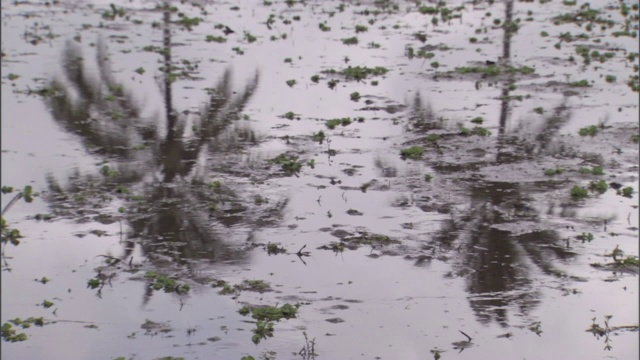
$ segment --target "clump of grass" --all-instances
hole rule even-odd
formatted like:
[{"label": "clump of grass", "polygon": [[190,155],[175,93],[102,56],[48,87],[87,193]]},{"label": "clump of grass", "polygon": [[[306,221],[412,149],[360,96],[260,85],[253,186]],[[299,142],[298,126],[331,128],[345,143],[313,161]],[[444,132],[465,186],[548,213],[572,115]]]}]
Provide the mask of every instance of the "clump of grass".
[{"label": "clump of grass", "polygon": [[297,83],[295,79],[289,79],[291,80],[287,80],[286,83],[289,87],[292,87]]},{"label": "clump of grass", "polygon": [[276,157],[270,160],[269,163],[281,165],[281,169],[286,172],[292,174],[297,174],[301,170],[303,163],[299,160],[297,156],[289,156],[285,154],[281,154]]},{"label": "clump of grass", "polygon": [[569,83],[569,86],[574,87],[590,87],[590,85],[588,81],[583,79],[583,80],[578,81]]},{"label": "clump of grass", "polygon": [[334,69],[330,69],[323,71],[323,73],[334,74],[339,74],[344,76],[345,78],[354,80],[359,81],[363,80],[370,76],[378,76],[385,75],[389,70],[383,67],[376,67],[356,66],[354,67],[350,66],[346,68],[339,71]]},{"label": "clump of grass", "polygon": [[575,199],[582,199],[588,197],[588,192],[585,188],[578,185],[576,185],[571,189],[570,193],[571,197]]},{"label": "clump of grass", "polygon": [[464,67],[456,68],[455,71],[462,74],[467,74],[471,73],[480,74],[487,76],[495,76],[500,75],[501,71],[499,67],[494,65],[488,65],[490,66],[468,67]]},{"label": "clump of grass", "polygon": [[583,174],[587,174],[600,175],[604,175],[603,167],[595,166],[590,169],[588,168],[584,168],[584,167],[579,169],[579,172]]},{"label": "clump of grass", "polygon": [[472,129],[469,129],[465,127],[461,127],[460,130],[460,135],[465,136],[477,135],[480,136],[487,136],[491,135],[491,131],[483,127],[482,127],[477,126]]},{"label": "clump of grass", "polygon": [[276,255],[281,253],[285,253],[287,252],[285,248],[278,246],[278,244],[269,242],[267,245],[267,251],[269,255]]},{"label": "clump of grass", "polygon": [[361,97],[359,93],[360,92],[354,92],[350,94],[350,99],[353,101],[359,101],[359,100]]},{"label": "clump of grass", "polygon": [[580,240],[584,243],[585,241],[587,242],[592,242],[590,241],[594,240],[594,236],[591,232],[587,233],[583,232],[582,234],[576,236],[576,238]]},{"label": "clump of grass", "polygon": [[533,109],[534,112],[541,115],[544,113],[544,108],[542,107],[537,107]]},{"label": "clump of grass", "polygon": [[598,180],[596,181],[591,181],[589,184],[589,189],[591,189],[591,190],[602,194],[603,193],[608,189],[608,184],[603,180]]},{"label": "clump of grass", "polygon": [[421,159],[424,153],[424,148],[420,146],[413,146],[408,148],[402,149],[400,154],[402,158],[415,159],[413,160]]},{"label": "clump of grass", "polygon": [[310,78],[312,82],[317,83],[319,82],[320,78],[320,76],[318,75],[312,75],[314,76],[310,76],[312,77]]},{"label": "clump of grass", "polygon": [[356,25],[355,28],[355,32],[358,33],[364,32],[368,31],[368,27],[363,25]]},{"label": "clump of grass", "polygon": [[179,283],[175,280],[163,275],[161,275],[155,272],[150,271],[145,274],[145,278],[152,280],[150,287],[155,290],[159,290],[162,289],[166,292],[175,292],[179,294],[185,294],[189,292],[190,288],[189,284],[183,283]]},{"label": "clump of grass", "polygon": [[288,319],[295,318],[298,310],[300,306],[299,304],[293,305],[287,303],[280,307],[274,306],[258,307],[254,307],[244,306],[238,311],[241,315],[245,316],[251,314],[252,318],[257,320],[268,321],[278,321],[282,319]]},{"label": "clump of grass", "polygon": [[226,38],[219,36],[207,35],[205,39],[206,42],[213,42],[220,43],[224,43],[226,42]]},{"label": "clump of grass", "polygon": [[557,168],[553,169],[548,169],[544,170],[544,174],[547,176],[552,176],[562,174],[564,171],[564,169],[560,168]]},{"label": "clump of grass", "polygon": [[632,198],[634,191],[635,190],[631,187],[625,187],[617,192],[618,194],[628,198]]},{"label": "clump of grass", "polygon": [[605,77],[605,81],[608,83],[615,83],[617,79],[616,76],[610,75],[606,75]]},{"label": "clump of grass", "polygon": [[326,137],[325,133],[322,131],[317,132],[319,133],[314,133],[312,136],[312,140],[315,142],[319,142],[321,143]]},{"label": "clump of grass", "polygon": [[471,120],[472,123],[480,125],[481,124],[484,122],[484,118],[482,117],[476,117]]},{"label": "clump of grass", "polygon": [[341,39],[341,40],[344,45],[357,45],[358,43],[358,38],[354,36],[355,37],[345,38]]},{"label": "clump of grass", "polygon": [[472,133],[477,135],[480,136],[487,136],[491,135],[491,131],[483,127],[482,127],[477,126],[472,129]]},{"label": "clump of grass", "polygon": [[597,134],[598,130],[597,126],[593,125],[579,129],[579,132],[578,132],[580,136],[594,136]]},{"label": "clump of grass", "polygon": [[257,37],[251,34],[250,32],[246,31],[245,30],[244,35],[245,41],[246,39],[248,43],[252,43],[256,41],[257,41]]},{"label": "clump of grass", "polygon": [[426,140],[431,142],[435,142],[439,140],[440,140],[440,135],[436,134],[430,134],[426,136]]},{"label": "clump of grass", "polygon": [[290,111],[282,115],[283,118],[290,120],[292,120],[296,118],[296,114]]},{"label": "clump of grass", "polygon": [[425,174],[424,176],[424,180],[427,182],[431,182],[433,178],[433,175],[429,174]]},{"label": "clump of grass", "polygon": [[350,117],[346,117],[344,118],[339,118],[328,120],[327,120],[325,124],[328,128],[333,130],[334,129],[339,125],[344,126],[342,127],[346,126],[351,125],[352,121]]}]

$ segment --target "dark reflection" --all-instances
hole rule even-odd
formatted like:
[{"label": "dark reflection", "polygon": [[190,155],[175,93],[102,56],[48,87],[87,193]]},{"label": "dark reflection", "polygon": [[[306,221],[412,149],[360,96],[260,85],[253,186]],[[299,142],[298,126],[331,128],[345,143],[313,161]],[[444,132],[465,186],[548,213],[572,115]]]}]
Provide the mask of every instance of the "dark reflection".
[{"label": "dark reflection", "polygon": [[[525,316],[541,302],[541,293],[537,290],[533,278],[536,271],[560,279],[569,278],[555,264],[571,259],[575,255],[567,247],[556,231],[540,229],[544,227],[539,210],[531,205],[536,203],[535,195],[553,190],[553,185],[548,182],[530,182],[521,184],[504,180],[486,180],[484,175],[473,172],[487,166],[501,166],[498,171],[509,170],[508,166],[538,160],[542,157],[556,154],[564,150],[555,141],[560,130],[572,117],[565,100],[555,107],[537,128],[517,128],[509,130],[512,95],[510,90],[516,79],[514,74],[502,79],[498,135],[495,156],[486,156],[492,149],[471,149],[479,154],[476,159],[472,155],[460,162],[459,148],[456,157],[439,159],[429,164],[440,174],[460,174],[464,191],[452,195],[459,205],[469,200],[469,206],[459,206],[452,213],[451,218],[443,222],[441,228],[432,238],[440,251],[452,254],[458,253],[455,269],[449,276],[465,276],[470,305],[481,323],[495,322],[507,327],[515,312],[520,316]],[[508,0],[505,5],[505,21],[503,37],[503,52],[500,62],[500,66],[509,66],[511,61],[511,41],[518,27],[513,21],[514,1]],[[425,107],[417,95],[413,105],[415,129],[420,131],[444,128],[429,106]],[[417,203],[424,211],[433,211],[444,206],[431,198]],[[556,205],[550,200],[550,209]],[[455,150],[445,148],[444,153]]]},{"label": "dark reflection", "polygon": [[419,91],[417,91],[412,102],[410,107],[409,122],[413,128],[408,130],[426,131],[438,129],[442,129],[444,126],[444,121],[442,118],[438,119],[429,102],[425,104]]},{"label": "dark reflection", "polygon": [[[172,24],[170,6],[164,6],[163,47],[158,51],[162,57],[164,75],[161,87],[164,102],[163,108],[148,118],[142,116],[144,106],[136,101],[127,87],[116,80],[109,67],[109,55],[103,40],[98,41],[96,56],[97,74],[89,73],[81,50],[75,42],[67,42],[63,52],[63,78],[51,81],[51,87],[57,95],[47,98],[47,104],[55,121],[68,132],[76,135],[86,149],[105,160],[98,175],[72,173],[63,186],[52,176],[48,176],[50,206],[58,216],[107,224],[120,222],[130,229],[122,235],[123,255],[116,256],[125,264],[138,247],[155,266],[174,267],[181,264],[192,270],[193,260],[218,261],[246,261],[246,253],[236,246],[252,239],[256,230],[279,222],[287,200],[265,199],[259,189],[249,181],[251,164],[246,164],[240,150],[258,143],[258,137],[248,125],[240,126],[243,110],[258,88],[260,77],[257,71],[242,89],[234,91],[231,70],[227,68],[222,77],[207,90],[207,98],[199,112],[179,112],[174,108],[172,86],[176,78],[177,63],[172,54],[171,34]],[[102,269],[96,278],[100,280]]]}]

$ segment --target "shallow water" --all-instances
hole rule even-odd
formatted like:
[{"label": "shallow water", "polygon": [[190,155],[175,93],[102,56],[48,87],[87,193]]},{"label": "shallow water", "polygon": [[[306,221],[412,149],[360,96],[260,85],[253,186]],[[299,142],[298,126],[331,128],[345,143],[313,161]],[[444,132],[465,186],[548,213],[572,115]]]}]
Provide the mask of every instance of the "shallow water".
[{"label": "shallow water", "polygon": [[[583,3],[537,2],[492,3],[450,2],[443,5],[455,18],[422,14],[414,1],[388,1],[224,2],[174,3],[175,12],[148,1],[114,2],[117,14],[107,1],[41,3],[2,2],[2,184],[15,190],[2,195],[3,219],[22,234],[19,245],[3,244],[2,324],[16,318],[43,317],[44,325],[16,329],[28,339],[12,343],[3,331],[3,359],[165,358],[347,359],[512,358],[627,359],[638,358],[638,266],[619,263],[638,261],[638,95],[627,82],[637,85],[638,38],[611,35],[616,31],[638,31],[637,9],[621,15],[620,2],[591,2],[601,19],[590,30],[575,23],[553,24],[554,16],[581,11]],[[297,317],[274,322],[273,336],[251,341],[257,321],[238,312],[244,306],[278,306],[298,303]],[[635,189],[628,198],[610,187],[603,193],[589,190],[586,200],[570,197],[573,185],[586,187],[599,179]],[[388,73],[358,81],[325,71],[350,66],[387,67]],[[265,280],[272,290],[261,293],[245,289],[223,296],[216,280],[238,285],[245,280]],[[189,285],[188,292],[154,290],[150,271]],[[459,67],[486,67],[486,61],[496,62],[501,75],[463,74]],[[10,202],[28,184],[36,194],[32,202]],[[404,158],[400,150],[422,146],[423,156]],[[349,117],[353,122],[329,129],[326,120]],[[576,47],[590,46],[591,63],[586,65]],[[204,19],[189,29],[177,21],[194,17]],[[580,128],[596,125],[596,136],[579,136]],[[508,19],[519,24],[517,31],[507,32],[501,23]],[[580,168],[602,167],[604,175],[584,174]],[[358,36],[358,45],[344,45],[340,39]],[[227,42],[206,41],[207,36],[224,36]],[[599,61],[591,51],[614,54]],[[508,73],[508,66],[535,70]],[[591,324],[598,324],[604,332],[594,335]],[[219,23],[236,31],[225,36]],[[559,168],[560,174],[545,175],[545,170]],[[271,161],[283,153],[289,162]],[[287,253],[273,254],[275,244]],[[571,85],[585,79],[589,87]],[[369,29],[356,33],[356,24]]]}]

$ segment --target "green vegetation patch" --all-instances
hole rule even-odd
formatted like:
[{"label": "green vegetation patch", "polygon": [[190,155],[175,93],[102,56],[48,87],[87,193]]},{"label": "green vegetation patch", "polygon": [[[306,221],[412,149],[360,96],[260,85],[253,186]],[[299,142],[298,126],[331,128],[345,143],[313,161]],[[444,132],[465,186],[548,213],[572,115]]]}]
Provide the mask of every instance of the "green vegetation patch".
[{"label": "green vegetation patch", "polygon": [[287,303],[281,306],[282,307],[272,306],[256,307],[244,306],[238,311],[241,315],[246,316],[250,314],[254,319],[264,321],[278,321],[282,319],[288,319],[295,318],[298,310],[301,304],[292,305]]},{"label": "green vegetation patch", "polygon": [[400,243],[399,241],[393,239],[386,235],[378,234],[364,232],[356,236],[344,237],[342,240],[343,242],[354,245],[388,245]]},{"label": "green vegetation patch", "polygon": [[150,287],[155,290],[163,290],[166,292],[174,292],[180,294],[185,294],[189,292],[190,288],[188,284],[184,283],[180,283],[174,279],[168,277],[151,271],[145,274],[145,278],[149,279],[151,280]]},{"label": "green vegetation patch", "polygon": [[608,188],[608,184],[603,180],[599,180],[595,181],[591,181],[589,184],[589,189],[595,192],[602,193],[606,192]]},{"label": "green vegetation patch", "polygon": [[354,37],[345,38],[341,39],[342,43],[345,45],[357,45],[358,43],[358,38],[354,36]]},{"label": "green vegetation patch", "polygon": [[261,280],[244,280],[239,284],[232,285],[227,282],[223,280],[215,280],[212,285],[212,287],[217,288],[222,288],[218,292],[218,294],[223,295],[234,295],[242,291],[248,291],[261,293],[273,291],[269,283],[265,281]]},{"label": "green vegetation patch", "polygon": [[272,164],[276,164],[280,165],[282,170],[288,173],[298,173],[301,169],[303,165],[302,161],[299,160],[299,157],[294,155],[281,154],[276,157],[268,161]]},{"label": "green vegetation patch", "polygon": [[406,148],[401,150],[400,154],[402,158],[406,158],[416,160],[421,159],[424,153],[424,148],[420,146],[411,146],[413,147]]},{"label": "green vegetation patch", "polygon": [[570,194],[572,198],[577,199],[582,199],[588,197],[588,190],[583,187],[576,185],[570,190]]},{"label": "green vegetation patch", "polygon": [[585,4],[581,6],[579,10],[575,12],[559,15],[553,18],[553,23],[556,25],[571,23],[581,25],[584,23],[594,23],[602,25],[609,27],[613,27],[615,23],[613,20],[605,19],[599,16],[600,15],[600,11],[590,8],[589,4],[585,2]]},{"label": "green vegetation patch", "polygon": [[526,66],[520,67],[514,67],[510,66],[504,67],[500,67],[496,65],[489,65],[485,66],[465,67],[460,67],[455,69],[456,72],[462,74],[479,74],[485,76],[497,76],[502,73],[513,74],[518,74],[527,75],[535,73],[535,69]]},{"label": "green vegetation patch", "polygon": [[322,71],[323,73],[330,74],[336,74],[344,76],[348,80],[353,80],[360,81],[365,79],[370,76],[381,76],[386,74],[389,70],[384,67],[374,67],[358,66],[352,67],[350,66],[346,68],[341,70],[330,69]]},{"label": "green vegetation patch", "polygon": [[579,132],[578,132],[580,136],[594,136],[597,134],[598,130],[597,126],[593,125],[579,129]]},{"label": "green vegetation patch", "polygon": [[350,117],[347,117],[343,118],[339,118],[328,120],[325,123],[326,127],[333,130],[334,129],[339,125],[344,126],[342,127],[346,126],[351,125],[352,121]]},{"label": "green vegetation patch", "polygon": [[43,317],[36,318],[32,317],[27,318],[29,319],[22,320],[21,318],[17,318],[10,320],[2,325],[0,335],[3,340],[7,342],[20,342],[29,339],[26,333],[17,332],[19,328],[24,329],[30,328],[32,324],[33,325],[41,327],[45,325]]},{"label": "green vegetation patch", "polygon": [[562,174],[564,171],[564,169],[560,168],[556,168],[552,169],[546,169],[544,170],[544,174],[547,176],[552,176]]}]

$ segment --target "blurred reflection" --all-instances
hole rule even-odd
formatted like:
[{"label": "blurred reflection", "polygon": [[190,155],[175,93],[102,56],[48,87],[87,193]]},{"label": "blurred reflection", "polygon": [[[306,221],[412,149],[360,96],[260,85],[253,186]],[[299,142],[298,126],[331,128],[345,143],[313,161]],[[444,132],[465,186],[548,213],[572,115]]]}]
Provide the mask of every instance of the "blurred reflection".
[{"label": "blurred reflection", "polygon": [[67,42],[63,52],[63,77],[52,81],[51,86],[57,95],[47,98],[47,105],[55,121],[68,132],[76,135],[86,149],[104,160],[99,175],[83,174],[77,171],[69,176],[64,186],[52,176],[47,177],[51,207],[57,215],[84,221],[98,221],[106,224],[123,221],[131,229],[123,241],[124,252],[119,259],[128,260],[138,245],[142,253],[157,266],[191,265],[194,259],[213,261],[246,261],[246,253],[237,249],[237,245],[250,239],[258,228],[279,222],[287,200],[268,202],[258,187],[251,183],[247,161],[253,160],[238,151],[258,143],[257,136],[247,123],[240,125],[242,112],[258,88],[260,77],[258,71],[241,90],[233,90],[231,69],[226,69],[220,80],[207,90],[208,98],[197,113],[180,113],[174,109],[172,86],[177,76],[171,72],[177,62],[172,57],[171,30],[171,11],[165,5],[164,18],[163,46],[160,52],[163,60],[163,79],[161,86],[164,100],[163,109],[148,118],[142,117],[142,104],[136,102],[128,87],[116,80],[109,66],[109,55],[103,40],[98,41],[96,55],[97,73],[87,71],[81,49],[73,42]]},{"label": "blurred reflection", "polygon": [[[556,141],[559,130],[570,120],[571,114],[566,105],[566,98],[535,128],[525,125],[509,130],[512,97],[510,91],[516,80],[512,75],[502,83],[498,133],[495,159],[480,155],[478,160],[462,161],[458,158],[436,161],[431,165],[439,174],[461,174],[464,191],[453,195],[457,204],[464,204],[468,199],[469,205],[458,206],[448,221],[443,222],[441,229],[432,237],[440,249],[452,253],[456,252],[454,270],[449,276],[465,276],[470,305],[481,323],[495,322],[503,326],[508,326],[514,311],[520,316],[525,316],[541,302],[541,294],[535,287],[533,272],[539,271],[546,275],[562,279],[567,277],[555,264],[571,258],[574,254],[566,248],[559,234],[552,230],[540,230],[541,217],[538,210],[532,207],[535,193],[544,193],[554,189],[549,184],[532,182],[520,184],[506,180],[487,181],[479,173],[469,177],[469,173],[487,166],[502,166],[530,162],[562,150]],[[510,66],[512,37],[518,29],[513,22],[513,0],[508,0],[505,5],[505,21],[501,65]],[[417,124],[433,123],[436,117],[432,111],[426,111],[428,122],[418,117]],[[431,209],[438,205],[419,204],[422,208]],[[421,102],[415,100],[414,107],[418,109],[422,108]],[[426,126],[427,131],[438,127]],[[424,129],[423,124],[415,128]]]}]

